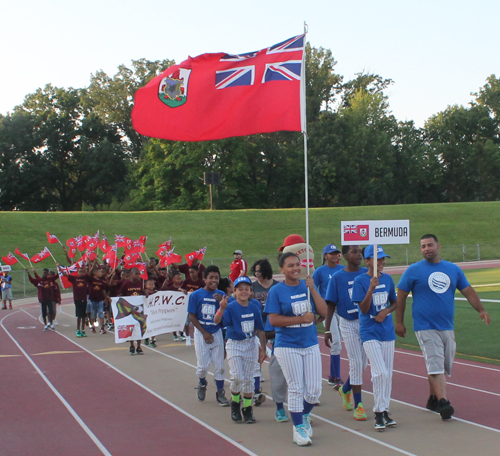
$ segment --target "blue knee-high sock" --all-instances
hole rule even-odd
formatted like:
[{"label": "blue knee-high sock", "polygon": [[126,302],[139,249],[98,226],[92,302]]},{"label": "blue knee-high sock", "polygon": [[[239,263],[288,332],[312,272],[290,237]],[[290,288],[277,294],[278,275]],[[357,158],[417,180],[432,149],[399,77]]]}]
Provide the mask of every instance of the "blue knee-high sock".
[{"label": "blue knee-high sock", "polygon": [[330,358],[330,379],[334,379],[336,378],[335,365],[334,359],[334,355],[331,355]]},{"label": "blue knee-high sock", "polygon": [[284,408],[284,404],[281,402],[282,403],[276,402],[277,411],[278,410],[283,410]]},{"label": "blue knee-high sock", "polygon": [[290,412],[290,413],[294,426],[302,425],[303,423],[303,412]]},{"label": "blue knee-high sock", "polygon": [[305,414],[309,414],[312,410],[314,408],[315,404],[308,403],[308,402],[304,400],[303,403],[303,413]]},{"label": "blue knee-high sock", "polygon": [[344,394],[350,391],[351,391],[352,388],[350,382],[350,377],[348,377],[344,385],[343,386],[343,390]]},{"label": "blue knee-high sock", "polygon": [[259,392],[260,388],[260,377],[254,377],[254,390],[256,393]]},{"label": "blue knee-high sock", "polygon": [[353,393],[354,401],[354,408],[358,408],[357,407],[360,402],[362,402],[362,393]]},{"label": "blue knee-high sock", "polygon": [[331,357],[333,361],[334,364],[335,378],[341,379],[340,366],[340,354],[338,355],[331,355]]},{"label": "blue knee-high sock", "polygon": [[215,381],[216,383],[217,391],[221,391],[220,390],[224,389],[224,380],[217,380]]}]

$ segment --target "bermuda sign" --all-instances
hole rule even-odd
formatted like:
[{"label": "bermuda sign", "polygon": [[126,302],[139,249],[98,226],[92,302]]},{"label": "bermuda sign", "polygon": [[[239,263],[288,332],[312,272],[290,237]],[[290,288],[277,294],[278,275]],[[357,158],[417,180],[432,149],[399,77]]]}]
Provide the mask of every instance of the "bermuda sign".
[{"label": "bermuda sign", "polygon": [[382,220],[378,221],[341,221],[341,231],[342,245],[387,244],[410,244],[410,233],[409,220]]}]

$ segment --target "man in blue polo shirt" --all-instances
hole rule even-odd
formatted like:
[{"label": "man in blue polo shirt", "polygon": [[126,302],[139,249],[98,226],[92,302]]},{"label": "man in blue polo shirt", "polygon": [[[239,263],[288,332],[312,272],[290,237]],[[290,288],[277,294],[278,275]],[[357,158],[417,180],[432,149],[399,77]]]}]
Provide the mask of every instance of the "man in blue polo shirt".
[{"label": "man in blue polo shirt", "polygon": [[430,389],[430,396],[427,403],[427,409],[440,413],[442,420],[450,419],[453,414],[454,410],[446,396],[446,384],[445,373],[450,376],[454,356],[456,349],[454,330],[454,320],[455,306],[454,297],[456,288],[460,291],[476,311],[480,313],[480,318],[489,325],[491,320],[480,301],[479,297],[466,278],[463,272],[457,265],[440,259],[440,245],[436,236],[432,234],[425,234],[420,241],[420,249],[424,259],[410,266],[404,273],[397,287],[396,334],[401,337],[405,337],[406,329],[404,322],[404,315],[407,296],[411,291],[413,296],[412,313],[414,330],[425,359]]}]

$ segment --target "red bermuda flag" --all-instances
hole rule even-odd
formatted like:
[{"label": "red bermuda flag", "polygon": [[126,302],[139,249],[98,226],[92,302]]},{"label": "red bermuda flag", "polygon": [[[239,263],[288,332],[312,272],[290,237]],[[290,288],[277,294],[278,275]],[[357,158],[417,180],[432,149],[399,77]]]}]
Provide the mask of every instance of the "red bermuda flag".
[{"label": "red bermuda flag", "polygon": [[346,241],[361,241],[359,242],[366,241],[369,237],[369,225],[343,225],[344,239]]},{"label": "red bermuda flag", "polygon": [[107,239],[107,238],[103,233],[103,238],[99,246],[101,250],[105,253],[107,253],[110,251],[111,247],[108,242]]},{"label": "red bermuda flag", "polygon": [[61,242],[58,239],[55,235],[51,235],[50,232],[47,232],[48,243],[49,242],[51,244],[55,244]]},{"label": "red bermuda flag", "polygon": [[2,261],[8,265],[12,265],[18,262],[17,258],[11,253],[9,253],[8,256],[4,257],[2,257]]},{"label": "red bermuda flag", "polygon": [[204,255],[206,252],[207,247],[206,246],[201,249],[197,251],[197,255],[196,257],[200,262],[203,259]]},{"label": "red bermuda flag", "polygon": [[44,260],[45,259],[50,257],[50,253],[47,247],[45,247],[42,251],[31,258],[31,261],[34,263],[38,263]]},{"label": "red bermuda flag", "polygon": [[20,252],[18,248],[16,248],[15,251],[15,253],[19,255],[25,259],[29,261],[30,261],[30,258],[28,254],[26,253],[24,253],[24,254]]},{"label": "red bermuda flag", "polygon": [[242,54],[211,53],[189,58],[178,65],[173,65],[136,92],[132,120],[135,129],[142,135],[178,141],[201,141],[279,131],[305,131],[304,98],[303,87],[305,35],[299,35],[263,50]]},{"label": "red bermuda flag", "polygon": [[161,258],[160,263],[161,267],[164,267],[171,264],[176,263],[181,263],[182,259],[181,255],[173,253],[173,249],[172,251],[167,251],[165,255]]}]

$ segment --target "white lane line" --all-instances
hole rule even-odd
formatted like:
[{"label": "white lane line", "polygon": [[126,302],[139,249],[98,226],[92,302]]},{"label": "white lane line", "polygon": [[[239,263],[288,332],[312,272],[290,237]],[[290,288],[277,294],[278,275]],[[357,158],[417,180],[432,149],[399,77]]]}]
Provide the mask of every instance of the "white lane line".
[{"label": "white lane line", "polygon": [[[259,456],[214,428],[187,412],[141,383],[98,356],[83,346],[77,343],[65,335],[57,331],[56,332],[63,337],[97,359],[123,376],[128,380],[134,383],[165,403],[196,422],[241,450],[251,456]],[[185,362],[183,363],[195,368],[197,367],[190,364]],[[31,317],[35,319],[37,318],[26,312]],[[156,351],[158,350],[150,349]],[[179,361],[184,361],[180,360],[176,360]]]},{"label": "white lane line", "polygon": [[79,416],[76,412],[58,391],[23,348],[20,345],[4,325],[4,320],[9,316],[13,315],[19,311],[16,311],[1,319],[1,325],[4,330],[21,352],[31,364],[45,382],[56,396],[66,408],[73,417],[90,438],[99,449],[104,456],[113,456]]}]

